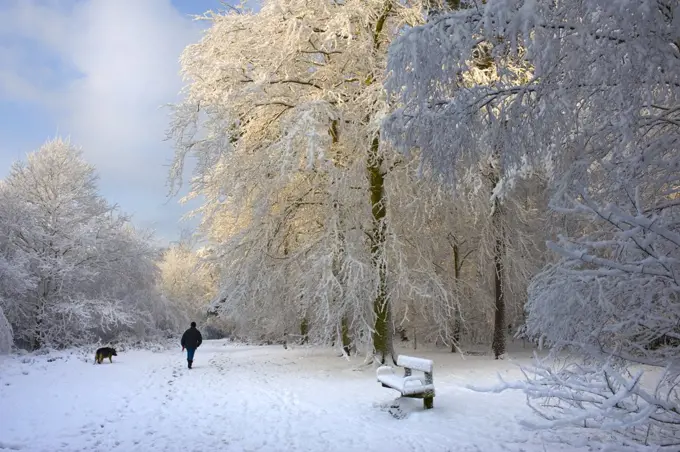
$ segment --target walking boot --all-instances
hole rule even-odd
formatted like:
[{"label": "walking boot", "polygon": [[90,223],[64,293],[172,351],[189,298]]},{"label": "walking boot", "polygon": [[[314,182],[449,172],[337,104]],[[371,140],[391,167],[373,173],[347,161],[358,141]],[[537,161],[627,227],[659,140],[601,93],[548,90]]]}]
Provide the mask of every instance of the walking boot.
[{"label": "walking boot", "polygon": [[192,362],[192,360],[188,360],[188,368],[191,369],[192,367],[193,360]]}]

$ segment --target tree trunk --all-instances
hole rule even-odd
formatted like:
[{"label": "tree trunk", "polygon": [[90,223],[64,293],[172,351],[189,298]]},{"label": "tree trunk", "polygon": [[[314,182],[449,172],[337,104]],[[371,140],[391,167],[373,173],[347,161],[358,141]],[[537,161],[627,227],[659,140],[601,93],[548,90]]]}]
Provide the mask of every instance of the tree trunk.
[{"label": "tree trunk", "polygon": [[462,330],[462,317],[460,311],[461,310],[457,310],[455,314],[453,336],[452,352],[458,352],[463,351],[460,349],[460,345]]},{"label": "tree trunk", "polygon": [[[494,207],[492,215],[492,219],[493,229],[495,233],[494,260],[495,273],[494,278],[495,306],[494,329],[492,348],[496,360],[505,353],[506,349],[505,318],[505,303],[503,290],[504,284],[504,271],[503,267],[504,255],[504,237],[502,211],[500,200],[497,197],[494,201]],[[494,180],[494,188],[500,179],[496,176],[493,176]]]},{"label": "tree trunk", "polygon": [[[454,313],[453,326],[453,338],[451,346],[451,352],[455,353],[460,351],[459,344],[460,344],[462,324],[462,317],[460,311],[460,305]],[[460,262],[459,249],[458,244],[454,241],[453,249],[454,265],[454,279],[457,285],[459,281],[460,275]]]},{"label": "tree trunk", "polygon": [[41,335],[40,334],[42,327],[42,318],[39,316],[36,321],[36,329],[32,339],[31,344],[32,350],[37,350],[41,348],[43,344],[42,343]]},{"label": "tree trunk", "polygon": [[388,303],[384,292],[377,295],[374,301],[375,322],[373,336],[374,355],[381,364],[385,364],[389,358],[396,364],[393,355],[393,350],[391,328],[391,315]]},{"label": "tree trunk", "polygon": [[300,327],[300,331],[301,339],[299,343],[304,344],[308,343],[308,338],[309,326],[307,317],[304,317],[301,321]]},{"label": "tree trunk", "polygon": [[31,343],[32,350],[39,350],[44,344],[42,339],[43,319],[48,298],[51,292],[53,280],[52,276],[48,276],[41,279],[39,293],[37,297],[38,301],[38,306],[36,314],[36,322],[35,331]]},{"label": "tree trunk", "polygon": [[341,329],[342,347],[344,352],[349,356],[351,351],[351,343],[349,333],[349,327],[347,318],[343,316],[341,323]]},{"label": "tree trunk", "polygon": [[[384,193],[384,175],[382,168],[383,159],[379,152],[380,138],[378,134],[372,141],[367,163],[367,169],[370,185],[370,193],[373,222],[371,248],[373,263],[378,272],[378,291],[373,304],[375,319],[373,338],[374,356],[381,364],[385,364],[388,357],[395,363],[393,348],[393,335],[390,305],[387,295],[386,281],[387,273],[386,265],[382,254],[384,253],[386,222],[385,224],[386,209]],[[386,1],[384,13],[377,19],[374,31],[373,42],[374,48],[378,50],[381,44],[380,39],[384,26],[393,6],[391,1]],[[375,82],[375,78],[371,75],[365,82],[368,86]]]},{"label": "tree trunk", "polygon": [[414,328],[413,335],[414,341],[414,345],[413,349],[416,350],[417,350],[417,331],[415,327]]},{"label": "tree trunk", "polygon": [[367,165],[370,187],[373,223],[371,250],[373,262],[378,273],[378,291],[373,304],[375,319],[373,338],[374,353],[381,364],[385,363],[389,356],[394,362],[393,351],[393,338],[391,320],[390,304],[387,297],[386,282],[386,266],[383,256],[386,232],[386,225],[385,221],[386,211],[384,195],[384,175],[381,168],[383,159],[379,154],[379,137],[375,137],[372,143]]}]

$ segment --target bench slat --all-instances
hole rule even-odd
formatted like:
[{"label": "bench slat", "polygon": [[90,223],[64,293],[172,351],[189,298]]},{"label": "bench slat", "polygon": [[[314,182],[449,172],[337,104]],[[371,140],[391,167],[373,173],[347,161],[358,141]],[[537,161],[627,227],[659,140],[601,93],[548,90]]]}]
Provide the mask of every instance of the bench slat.
[{"label": "bench slat", "polygon": [[429,373],[432,373],[433,367],[433,361],[431,360],[403,355],[399,355],[397,361],[397,365],[401,367],[406,367],[411,369]]}]

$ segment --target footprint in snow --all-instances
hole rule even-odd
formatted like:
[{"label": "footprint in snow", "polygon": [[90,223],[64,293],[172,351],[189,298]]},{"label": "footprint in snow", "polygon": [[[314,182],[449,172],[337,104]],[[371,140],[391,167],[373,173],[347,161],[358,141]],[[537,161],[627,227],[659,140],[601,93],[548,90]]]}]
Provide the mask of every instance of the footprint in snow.
[{"label": "footprint in snow", "polygon": [[388,411],[390,415],[396,419],[400,420],[405,418],[408,417],[408,413],[404,412],[401,408],[401,407],[397,405],[392,405]]},{"label": "footprint in snow", "polygon": [[379,404],[374,404],[374,408],[375,407],[390,414],[394,418],[399,420],[404,419],[409,416],[408,412],[402,409],[402,408],[398,402],[391,402],[393,403]]}]

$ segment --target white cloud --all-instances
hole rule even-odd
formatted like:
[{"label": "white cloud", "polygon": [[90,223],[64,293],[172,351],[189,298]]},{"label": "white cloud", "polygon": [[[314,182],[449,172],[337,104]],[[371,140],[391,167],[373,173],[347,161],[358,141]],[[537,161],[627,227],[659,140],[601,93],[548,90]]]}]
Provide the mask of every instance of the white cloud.
[{"label": "white cloud", "polygon": [[[99,155],[96,163],[117,168],[130,168],[128,163],[150,164],[162,162],[162,156],[153,154],[152,146],[162,140],[167,121],[167,111],[159,110],[160,105],[175,100],[180,87],[178,57],[183,48],[198,36],[191,22],[177,13],[167,0],[119,0],[114,2],[106,0],[95,0],[86,4],[74,15],[74,24],[79,30],[71,36],[69,47],[74,65],[85,76],[76,81],[67,94],[69,101],[69,122],[74,134],[86,145],[91,144],[107,148],[95,150]],[[150,169],[137,167],[138,173],[143,176]]]},{"label": "white cloud", "polygon": [[162,182],[165,175],[161,166],[169,154],[159,152],[167,146],[160,146],[167,123],[167,111],[159,108],[163,104],[175,101],[181,85],[178,58],[184,47],[199,36],[189,19],[181,16],[170,4],[168,0],[93,0],[74,11],[71,17],[73,28],[67,47],[70,61],[83,75],[65,93],[59,105],[66,107],[64,119],[75,140],[83,144],[94,161],[102,171],[126,172],[127,180],[136,179],[140,182]]},{"label": "white cloud", "polygon": [[[104,193],[112,202],[119,202],[124,210],[134,212],[137,219],[146,224],[173,216],[179,219],[180,209],[172,205],[164,205],[166,166],[172,155],[171,145],[163,140],[168,121],[168,111],[159,107],[177,100],[181,84],[179,73],[179,55],[186,45],[200,38],[199,25],[177,11],[168,0],[79,0],[66,2],[62,0],[15,0],[9,8],[0,9],[2,35],[22,40],[0,53],[0,58],[7,57],[0,65],[0,96],[39,103],[53,113],[57,130],[46,131],[45,139],[59,131],[84,148],[86,158],[99,169]],[[37,57],[25,52],[29,44],[39,50]],[[159,225],[164,229],[176,230],[176,225]],[[21,52],[11,51],[19,45]],[[170,209],[177,215],[167,215]]]}]

